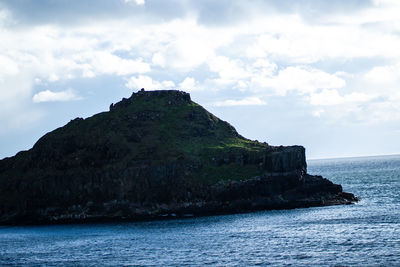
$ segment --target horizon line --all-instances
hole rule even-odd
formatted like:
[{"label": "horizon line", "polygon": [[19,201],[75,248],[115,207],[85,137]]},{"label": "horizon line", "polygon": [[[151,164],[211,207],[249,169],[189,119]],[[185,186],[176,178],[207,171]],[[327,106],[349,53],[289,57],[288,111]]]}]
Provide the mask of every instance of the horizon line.
[{"label": "horizon line", "polygon": [[342,159],[360,158],[366,158],[381,157],[396,156],[400,156],[400,153],[394,153],[392,154],[383,154],[371,155],[367,155],[349,156],[334,156],[330,157],[314,158],[307,158],[307,162],[309,160],[325,160]]}]

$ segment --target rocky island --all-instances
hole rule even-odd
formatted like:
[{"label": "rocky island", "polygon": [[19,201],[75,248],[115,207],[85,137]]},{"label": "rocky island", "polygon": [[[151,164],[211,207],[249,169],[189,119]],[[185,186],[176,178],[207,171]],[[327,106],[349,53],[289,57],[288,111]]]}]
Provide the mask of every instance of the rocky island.
[{"label": "rocky island", "polygon": [[30,150],[17,153],[14,157],[6,158],[0,161],[0,224],[24,224],[138,220],[245,212],[257,210],[285,209],[353,203],[358,200],[353,194],[343,192],[341,187],[322,177],[308,174],[304,148],[300,146],[274,146],[244,138],[228,123],[218,118],[191,100],[189,93],[172,90],[146,91],[142,90],[110,106],[110,110],[85,119],[78,118],[40,138]]}]

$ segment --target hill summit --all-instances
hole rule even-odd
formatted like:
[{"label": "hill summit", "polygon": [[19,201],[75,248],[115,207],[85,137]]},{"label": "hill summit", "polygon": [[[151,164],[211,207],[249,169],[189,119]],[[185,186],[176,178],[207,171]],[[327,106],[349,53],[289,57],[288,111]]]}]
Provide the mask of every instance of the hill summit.
[{"label": "hill summit", "polygon": [[77,118],[67,124],[41,137],[31,149],[0,161],[0,224],[29,223],[53,223],[110,220],[132,220],[242,212],[254,210],[304,207],[351,203],[357,200],[352,194],[342,192],[342,188],[319,176],[308,176],[304,148],[300,146],[277,147],[244,138],[228,123],[218,118],[191,100],[189,93],[173,90],[147,91],[143,89],[110,106],[110,110],[85,119]]}]

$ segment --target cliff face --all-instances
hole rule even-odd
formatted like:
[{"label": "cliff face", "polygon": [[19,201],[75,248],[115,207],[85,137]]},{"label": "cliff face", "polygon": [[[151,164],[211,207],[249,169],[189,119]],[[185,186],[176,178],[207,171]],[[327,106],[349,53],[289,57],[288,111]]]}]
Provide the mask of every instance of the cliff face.
[{"label": "cliff face", "polygon": [[139,91],[130,97],[110,106],[110,111],[98,114],[86,119],[76,118],[66,125],[45,135],[28,151],[19,152],[16,156],[0,160],[0,223],[43,223],[122,219],[133,220],[146,219],[177,215],[199,215],[238,212],[261,209],[291,208],[351,203],[357,199],[351,194],[343,193],[340,185],[335,185],[323,178],[306,174],[305,150],[302,146],[277,147],[244,138],[228,123],[219,119],[191,100],[186,92],[172,91]]}]

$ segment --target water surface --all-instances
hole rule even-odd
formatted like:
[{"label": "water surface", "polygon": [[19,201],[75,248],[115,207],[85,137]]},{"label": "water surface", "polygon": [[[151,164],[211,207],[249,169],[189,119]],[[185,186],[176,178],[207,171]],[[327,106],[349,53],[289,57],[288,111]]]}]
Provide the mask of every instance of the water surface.
[{"label": "water surface", "polygon": [[361,201],[355,205],[337,206],[279,211],[269,211],[232,215],[149,222],[79,225],[12,227],[0,227],[0,265],[75,265],[87,266],[110,265],[202,265],[206,264],[221,265],[282,265],[305,266],[313,265],[330,266],[350,265],[355,266],[400,266],[400,156],[389,157],[375,157],[308,161],[308,171],[312,174],[320,174],[336,183],[342,184],[345,191],[352,192],[361,197]]}]

